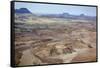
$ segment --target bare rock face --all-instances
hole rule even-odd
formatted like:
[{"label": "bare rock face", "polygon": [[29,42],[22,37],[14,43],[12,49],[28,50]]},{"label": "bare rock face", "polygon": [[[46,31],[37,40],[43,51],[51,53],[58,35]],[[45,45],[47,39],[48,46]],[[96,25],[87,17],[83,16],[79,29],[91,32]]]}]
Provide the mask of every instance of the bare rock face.
[{"label": "bare rock face", "polygon": [[18,51],[15,53],[15,59],[16,63],[14,64],[18,65],[20,62],[20,58],[22,57],[22,53]]},{"label": "bare rock face", "polygon": [[[78,62],[85,61],[95,61],[96,59],[96,29],[94,22],[92,26],[91,23],[92,22],[77,20],[71,20],[56,18],[50,18],[40,17],[33,15],[33,17],[28,14],[22,14],[18,16],[17,15],[17,14],[15,15],[16,20],[15,21],[16,26],[15,24],[16,29],[15,34],[15,51],[16,49],[15,59],[16,65],[30,65],[47,64],[64,63]],[[23,10],[22,8],[21,11]],[[17,17],[16,19],[16,15]],[[25,9],[24,10],[25,12]],[[22,18],[19,18],[20,17]]]},{"label": "bare rock face", "polygon": [[64,61],[62,59],[54,58],[43,57],[36,55],[34,56],[36,57],[40,60],[41,60],[42,63],[40,64],[51,64],[58,63],[62,63]]},{"label": "bare rock face", "polygon": [[50,54],[50,50],[48,49],[44,49],[42,50],[35,53],[35,54],[39,56],[40,57],[48,57]]},{"label": "bare rock face", "polygon": [[63,53],[65,54],[68,53],[76,52],[75,51],[72,46],[68,47],[67,47],[63,49]]},{"label": "bare rock face", "polygon": [[44,45],[45,46],[40,46],[36,48],[33,48],[33,54],[35,54],[39,56],[40,57],[47,57],[52,56],[59,55],[59,52],[58,52],[56,47],[52,46],[48,46]]},{"label": "bare rock face", "polygon": [[45,46],[40,46],[36,48],[33,48],[33,52],[32,50],[33,55],[41,61],[40,65],[41,64],[49,64],[58,63],[62,63],[64,61],[62,59],[58,58],[53,58],[51,57],[56,56],[60,54],[55,46],[49,46],[43,45]]},{"label": "bare rock face", "polygon": [[89,48],[94,48],[90,45],[88,45]]},{"label": "bare rock face", "polygon": [[53,46],[50,51],[50,56],[60,55],[58,54],[60,54],[57,49],[57,48]]},{"label": "bare rock face", "polygon": [[71,32],[73,33],[69,34],[71,35],[72,43],[72,44],[74,47],[75,48],[88,48],[89,47],[90,48],[95,47],[96,43],[95,45],[96,41],[96,32],[94,32],[87,30],[85,28],[83,29],[79,29]]},{"label": "bare rock face", "polygon": [[70,45],[65,46],[64,44],[62,45],[57,44],[55,45],[50,45],[52,46],[48,45],[50,46],[45,45],[37,47],[38,48],[33,48],[33,54],[34,54],[40,57],[47,57],[58,56],[58,55],[70,53],[75,52],[74,48]]},{"label": "bare rock face", "polygon": [[64,62],[63,61],[62,59],[54,58],[47,58],[43,60],[45,61],[44,62],[51,64],[60,63]]},{"label": "bare rock face", "polygon": [[83,62],[96,61],[96,52],[95,48],[89,48],[88,50],[78,53],[78,55],[72,59],[72,62]]}]

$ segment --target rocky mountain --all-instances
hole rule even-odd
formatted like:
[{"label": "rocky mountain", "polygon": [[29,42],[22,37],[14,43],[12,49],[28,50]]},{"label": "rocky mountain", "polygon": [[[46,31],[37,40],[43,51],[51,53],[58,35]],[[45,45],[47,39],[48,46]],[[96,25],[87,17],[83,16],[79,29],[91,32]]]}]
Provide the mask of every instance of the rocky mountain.
[{"label": "rocky mountain", "polygon": [[96,20],[96,16],[88,16],[84,14],[76,15],[71,14],[67,13],[55,14],[42,14],[38,15],[40,14],[35,14],[30,11],[26,8],[22,8],[18,9],[15,9],[15,13],[22,14],[30,14],[34,15],[32,14],[39,16],[37,17],[42,17],[55,18],[61,18],[72,19],[85,20],[94,20],[95,21]]},{"label": "rocky mountain", "polygon": [[26,8],[21,8],[19,9],[15,9],[15,13],[32,13]]},{"label": "rocky mountain", "polygon": [[61,14],[51,14],[41,15],[41,17],[45,17],[54,18],[61,18],[72,19],[85,20],[96,20],[96,17],[94,16],[89,16],[82,14],[78,15],[74,15],[67,13],[63,13]]}]

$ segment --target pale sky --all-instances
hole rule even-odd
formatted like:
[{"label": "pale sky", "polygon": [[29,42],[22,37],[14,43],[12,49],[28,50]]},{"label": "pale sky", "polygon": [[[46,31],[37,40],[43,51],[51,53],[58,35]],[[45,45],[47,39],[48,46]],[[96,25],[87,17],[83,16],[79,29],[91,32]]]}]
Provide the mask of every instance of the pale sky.
[{"label": "pale sky", "polygon": [[43,14],[56,14],[69,13],[75,15],[86,14],[84,15],[91,16],[96,16],[96,7],[84,6],[78,6],[72,5],[74,6],[70,5],[65,5],[51,4],[46,4],[34,3],[20,2],[15,2],[15,9],[26,8],[32,12],[32,13]]}]

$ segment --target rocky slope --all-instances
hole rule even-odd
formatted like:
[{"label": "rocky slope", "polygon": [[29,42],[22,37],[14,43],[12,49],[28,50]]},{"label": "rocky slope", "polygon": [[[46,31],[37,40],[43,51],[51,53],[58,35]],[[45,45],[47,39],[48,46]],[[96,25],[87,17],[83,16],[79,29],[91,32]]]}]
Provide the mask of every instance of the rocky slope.
[{"label": "rocky slope", "polygon": [[[81,62],[92,61],[96,61],[96,22],[92,21],[84,20],[68,20],[60,18],[44,18],[33,15],[26,14],[26,15],[21,14],[19,15],[15,15],[15,50],[15,60],[16,65],[21,66],[26,65],[30,65],[47,64],[69,63],[74,62]],[[25,18],[21,17],[24,16]]]}]

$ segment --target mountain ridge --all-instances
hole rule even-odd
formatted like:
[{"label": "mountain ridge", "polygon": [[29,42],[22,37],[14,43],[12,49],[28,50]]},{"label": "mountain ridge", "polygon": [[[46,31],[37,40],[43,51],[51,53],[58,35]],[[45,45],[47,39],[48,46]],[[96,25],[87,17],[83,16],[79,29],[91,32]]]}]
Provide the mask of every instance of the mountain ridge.
[{"label": "mountain ridge", "polygon": [[[55,18],[64,18],[71,19],[75,19],[88,20],[94,20],[95,21],[96,20],[96,16],[88,16],[84,14],[76,15],[71,14],[66,12],[67,13],[63,12],[65,13],[57,14],[42,14],[38,15],[40,14],[34,14],[39,17]],[[15,9],[15,13],[18,14],[16,13],[21,14],[33,14],[35,13],[33,13],[29,10],[26,8],[18,8],[20,9]]]}]

